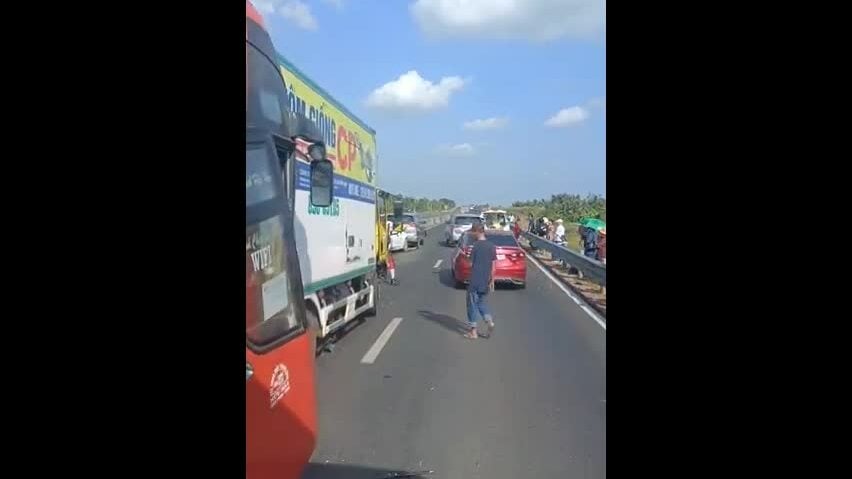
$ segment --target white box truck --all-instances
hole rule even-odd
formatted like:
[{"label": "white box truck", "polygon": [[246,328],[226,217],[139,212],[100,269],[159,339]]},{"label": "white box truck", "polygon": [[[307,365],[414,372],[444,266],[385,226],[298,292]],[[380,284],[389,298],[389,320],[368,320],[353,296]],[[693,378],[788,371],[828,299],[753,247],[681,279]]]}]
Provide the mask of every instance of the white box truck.
[{"label": "white box truck", "polygon": [[299,155],[288,173],[288,181],[294,194],[291,200],[294,211],[294,231],[303,283],[308,320],[315,327],[320,343],[351,321],[364,314],[375,314],[378,289],[376,270],[376,147],[375,132],[279,54],[278,62],[287,86],[291,111],[300,113],[314,123],[326,146],[328,159],[334,163],[334,199],[331,207],[315,208],[310,205],[310,188],[309,164],[303,155]]}]

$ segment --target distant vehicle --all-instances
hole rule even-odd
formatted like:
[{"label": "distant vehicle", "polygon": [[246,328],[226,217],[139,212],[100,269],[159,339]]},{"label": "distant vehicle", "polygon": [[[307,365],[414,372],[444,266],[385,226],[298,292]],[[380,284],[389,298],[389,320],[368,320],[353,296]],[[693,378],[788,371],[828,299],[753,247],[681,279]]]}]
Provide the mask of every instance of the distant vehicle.
[{"label": "distant vehicle", "polygon": [[456,214],[447,223],[445,234],[445,243],[447,246],[451,246],[459,242],[463,234],[469,230],[473,224],[482,224],[482,219],[480,215],[476,214]]},{"label": "distant vehicle", "polygon": [[[510,283],[521,288],[526,288],[526,273],[527,269],[525,253],[516,240],[511,232],[507,232],[496,230],[486,230],[486,239],[490,241],[496,246],[497,260],[495,275],[495,283],[502,284]],[[469,282],[471,263],[470,255],[474,241],[470,232],[466,232],[462,237],[454,253],[451,268],[456,287],[460,288]]]},{"label": "distant vehicle", "polygon": [[[401,231],[405,236],[405,242],[402,246],[406,250],[412,247],[417,248],[423,244],[423,228],[419,227],[413,214],[408,213],[398,216],[392,216],[387,219],[394,223],[394,230],[398,235]],[[395,251],[392,244],[391,250]]]},{"label": "distant vehicle", "polygon": [[509,219],[506,211],[502,210],[488,210],[483,212],[483,216],[486,229],[493,229],[505,231],[510,231]]}]

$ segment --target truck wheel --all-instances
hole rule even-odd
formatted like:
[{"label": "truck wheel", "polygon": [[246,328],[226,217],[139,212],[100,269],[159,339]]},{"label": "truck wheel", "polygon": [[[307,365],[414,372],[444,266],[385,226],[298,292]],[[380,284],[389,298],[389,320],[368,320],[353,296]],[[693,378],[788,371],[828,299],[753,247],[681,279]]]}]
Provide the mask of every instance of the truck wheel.
[{"label": "truck wheel", "polygon": [[403,252],[408,252],[409,250],[409,245],[407,239],[404,241],[404,245]]}]

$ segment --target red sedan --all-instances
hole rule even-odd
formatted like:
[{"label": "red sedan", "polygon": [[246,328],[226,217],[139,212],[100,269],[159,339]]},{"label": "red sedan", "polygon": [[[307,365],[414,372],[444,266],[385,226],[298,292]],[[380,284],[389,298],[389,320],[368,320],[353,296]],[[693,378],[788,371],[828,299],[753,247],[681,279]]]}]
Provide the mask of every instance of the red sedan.
[{"label": "red sedan", "polygon": [[[497,261],[495,275],[495,283],[510,283],[524,289],[526,283],[526,260],[525,253],[516,240],[512,232],[508,231],[486,230],[486,239],[496,246]],[[452,263],[452,273],[457,287],[461,287],[469,281],[471,265],[470,253],[474,241],[470,233],[465,233],[454,252]]]}]

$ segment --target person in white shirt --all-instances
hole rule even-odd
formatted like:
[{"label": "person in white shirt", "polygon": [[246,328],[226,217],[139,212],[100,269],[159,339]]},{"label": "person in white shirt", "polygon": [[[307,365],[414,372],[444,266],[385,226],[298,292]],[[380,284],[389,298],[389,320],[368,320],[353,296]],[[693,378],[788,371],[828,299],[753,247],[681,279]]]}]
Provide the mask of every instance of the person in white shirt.
[{"label": "person in white shirt", "polygon": [[565,236],[566,232],[563,223],[563,219],[556,219],[555,242],[558,244],[565,244]]}]

